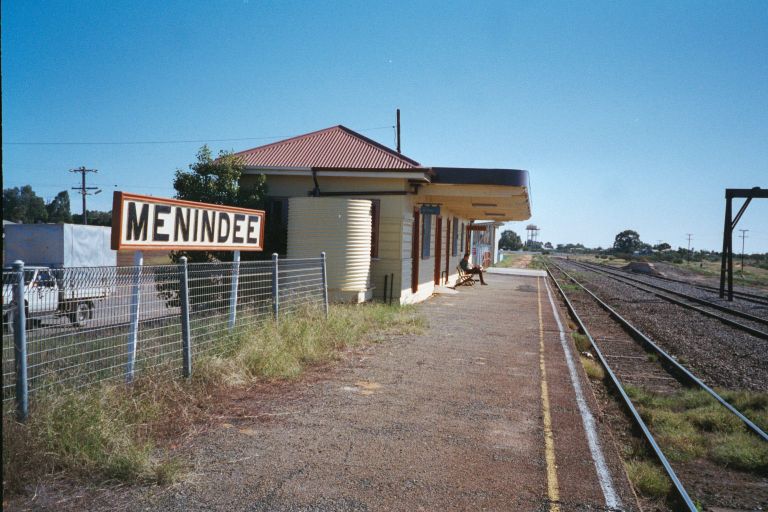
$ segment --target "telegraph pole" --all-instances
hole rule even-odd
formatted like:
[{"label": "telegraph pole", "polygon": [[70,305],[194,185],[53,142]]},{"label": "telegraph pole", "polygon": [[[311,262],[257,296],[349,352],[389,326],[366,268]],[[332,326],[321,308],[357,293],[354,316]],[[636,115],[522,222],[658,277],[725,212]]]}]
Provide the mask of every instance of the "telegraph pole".
[{"label": "telegraph pole", "polygon": [[[86,196],[100,193],[102,191],[97,187],[86,187],[86,176],[88,172],[98,173],[98,170],[92,169],[87,169],[83,166],[77,169],[72,169],[68,172],[77,173],[81,173],[82,183],[80,187],[72,187],[72,190],[77,190],[82,196],[83,224],[87,226],[87,219]],[[88,191],[95,190],[93,194]]]},{"label": "telegraph pole", "polygon": [[688,233],[687,235],[688,241],[688,260],[690,264],[691,258],[691,239],[693,235],[693,234]]},{"label": "telegraph pole", "polygon": [[738,229],[741,233],[742,242],[741,261],[741,271],[743,275],[744,259],[745,238],[747,238],[746,233],[750,230],[746,229]]}]

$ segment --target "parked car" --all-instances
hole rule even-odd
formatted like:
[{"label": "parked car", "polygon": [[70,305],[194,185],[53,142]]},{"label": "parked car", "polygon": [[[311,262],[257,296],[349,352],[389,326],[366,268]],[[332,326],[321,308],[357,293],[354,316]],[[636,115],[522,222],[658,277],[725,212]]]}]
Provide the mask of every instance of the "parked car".
[{"label": "parked car", "polygon": [[[98,303],[109,296],[114,291],[114,281],[96,269],[79,269],[75,271],[68,269],[54,269],[43,266],[31,266],[24,269],[25,292],[25,310],[27,318],[34,319],[66,316],[76,327],[85,327],[94,315]],[[11,314],[15,303],[12,282],[3,282],[3,324],[9,328],[12,324]],[[3,273],[10,272],[11,268],[5,268]]]}]

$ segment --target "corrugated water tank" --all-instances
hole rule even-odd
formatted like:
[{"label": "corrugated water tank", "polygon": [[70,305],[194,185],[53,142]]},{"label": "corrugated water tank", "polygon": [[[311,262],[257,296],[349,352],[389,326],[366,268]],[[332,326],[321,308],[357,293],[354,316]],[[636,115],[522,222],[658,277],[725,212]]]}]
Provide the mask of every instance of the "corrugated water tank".
[{"label": "corrugated water tank", "polygon": [[329,297],[336,300],[361,302],[368,299],[370,294],[368,287],[371,268],[371,241],[372,225],[370,200],[351,199],[332,197],[298,197],[289,199],[287,254],[288,258],[302,258],[317,257],[323,250],[327,254],[327,273]]}]

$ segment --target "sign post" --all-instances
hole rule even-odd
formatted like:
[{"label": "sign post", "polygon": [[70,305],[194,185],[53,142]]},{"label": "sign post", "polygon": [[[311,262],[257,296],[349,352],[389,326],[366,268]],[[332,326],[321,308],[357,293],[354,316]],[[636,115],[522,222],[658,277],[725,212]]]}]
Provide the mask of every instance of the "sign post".
[{"label": "sign post", "polygon": [[[264,211],[119,192],[115,192],[113,197],[112,250],[130,249],[135,251],[135,270],[132,289],[126,372],[126,382],[133,382],[138,341],[141,296],[140,289],[144,251],[234,251],[234,259],[228,324],[230,329],[234,327],[236,316],[240,255],[240,251],[262,251],[265,225]],[[185,377],[191,375],[191,337],[189,331],[189,283],[186,260],[182,264],[184,275],[184,293],[180,295],[182,315],[187,315],[183,322],[186,326],[186,335],[181,337],[185,355],[184,366]]]}]

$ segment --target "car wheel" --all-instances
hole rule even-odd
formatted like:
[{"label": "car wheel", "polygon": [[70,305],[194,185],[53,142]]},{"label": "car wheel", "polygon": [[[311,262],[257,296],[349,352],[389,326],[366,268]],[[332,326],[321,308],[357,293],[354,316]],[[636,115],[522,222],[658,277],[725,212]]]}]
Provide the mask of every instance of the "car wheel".
[{"label": "car wheel", "polygon": [[76,305],[74,312],[70,313],[70,319],[71,323],[78,327],[86,327],[91,316],[91,310],[86,302],[81,302]]}]

